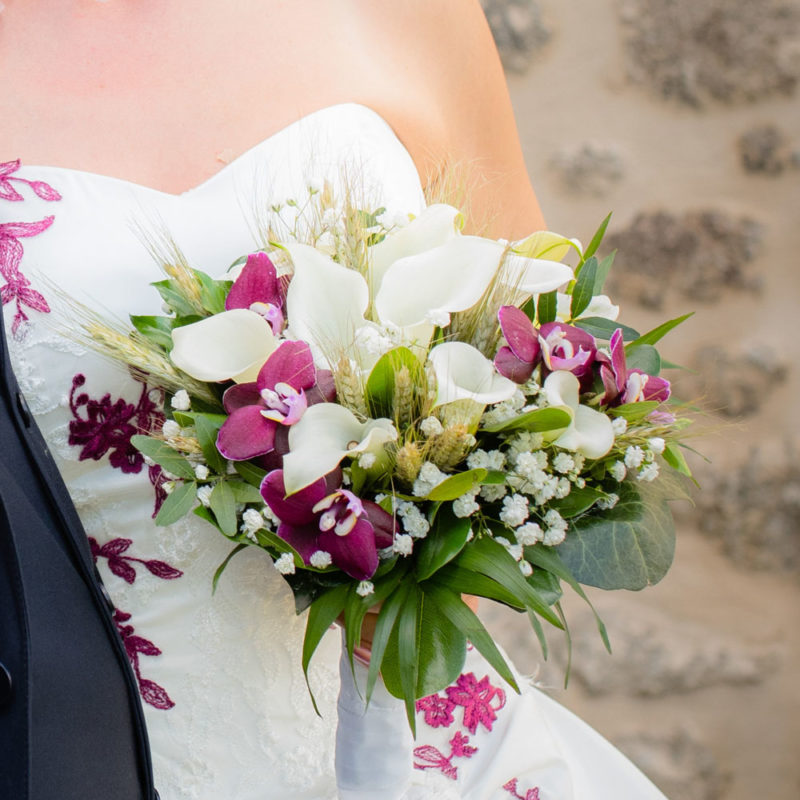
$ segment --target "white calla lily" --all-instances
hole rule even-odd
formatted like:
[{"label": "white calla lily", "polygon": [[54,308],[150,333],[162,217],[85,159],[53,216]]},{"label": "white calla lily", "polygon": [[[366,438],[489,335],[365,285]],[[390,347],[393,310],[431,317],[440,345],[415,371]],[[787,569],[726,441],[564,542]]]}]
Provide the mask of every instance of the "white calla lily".
[{"label": "white calla lily", "polygon": [[362,423],[349,409],[334,403],[319,403],[308,408],[299,421],[289,429],[289,452],[283,458],[283,475],[287,495],[293,494],[334,469],[345,457],[358,455],[369,452],[379,456],[383,451],[386,443],[397,440],[397,432],[392,422],[386,418],[368,420]]},{"label": "white calla lily", "polygon": [[[579,316],[578,318],[599,317],[615,321],[619,315],[620,307],[613,304],[607,295],[596,295],[591,300],[588,306]],[[556,316],[559,321],[566,322],[571,318],[570,308],[571,308],[572,296],[562,293],[557,293],[557,305]]]},{"label": "white calla lily", "polygon": [[363,318],[369,304],[369,292],[365,279],[358,273],[335,262],[329,257],[307,245],[293,243],[284,245],[291,256],[294,266],[294,274],[287,290],[286,309],[292,335],[296,338],[309,342],[317,363],[328,364],[324,354],[352,347],[358,329],[369,323]]},{"label": "white calla lily", "polygon": [[434,346],[430,352],[429,359],[437,379],[438,390],[436,404],[438,406],[461,400],[471,400],[483,405],[500,402],[512,398],[518,387],[514,382],[498,374],[493,364],[477,349],[463,342],[449,342]]},{"label": "white calla lily", "polygon": [[610,420],[606,415],[579,403],[579,381],[572,373],[564,370],[559,370],[551,373],[545,380],[543,387],[549,406],[562,408],[568,411],[572,417],[571,425],[555,440],[554,444],[567,450],[576,451],[588,458],[595,459],[605,456],[614,444],[614,435]]},{"label": "white calla lily", "polygon": [[232,309],[172,330],[173,347],[170,357],[175,366],[197,379],[203,381],[221,381],[231,379],[239,383],[255,380],[261,367],[277,345],[271,326],[265,318],[248,309]]},{"label": "white calla lily", "polygon": [[536,231],[524,239],[512,243],[511,248],[513,252],[526,257],[536,259],[543,259],[555,261],[561,261],[573,248],[582,253],[581,243],[577,240],[568,238],[551,231]]},{"label": "white calla lily", "polygon": [[375,294],[380,286],[387,269],[397,260],[440,246],[458,235],[457,222],[461,217],[461,212],[452,206],[441,204],[434,204],[427,207],[408,224],[390,233],[380,242],[370,248],[371,266],[371,284]]},{"label": "white calla lily", "polygon": [[574,276],[573,269],[568,265],[546,258],[528,258],[509,251],[501,275],[503,282],[525,294],[533,295],[552,291],[572,280]]}]

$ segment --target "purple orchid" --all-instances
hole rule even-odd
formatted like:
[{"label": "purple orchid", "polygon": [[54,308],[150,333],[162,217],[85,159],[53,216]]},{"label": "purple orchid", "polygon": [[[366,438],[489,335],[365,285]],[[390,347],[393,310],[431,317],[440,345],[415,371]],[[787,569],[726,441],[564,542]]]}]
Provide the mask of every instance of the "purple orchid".
[{"label": "purple orchid", "polygon": [[264,317],[270,323],[274,335],[278,336],[283,329],[285,320],[283,310],[285,295],[275,267],[269,257],[263,251],[248,255],[245,266],[235,281],[225,301],[225,310],[242,309],[249,309]]},{"label": "purple orchid", "polygon": [[586,382],[591,380],[592,366],[596,358],[597,349],[594,337],[582,329],[560,322],[551,322],[542,325],[539,330],[539,341],[542,351],[542,360],[548,373],[560,370],[569,371],[579,379],[584,390]]},{"label": "purple orchid", "polygon": [[274,470],[265,477],[261,486],[262,497],[281,522],[277,534],[298,552],[306,564],[310,564],[315,553],[328,553],[333,564],[357,580],[370,579],[378,567],[378,550],[392,546],[395,529],[395,519],[376,503],[359,498],[344,488],[331,489],[340,482],[341,471],[337,470],[287,497],[282,470]]},{"label": "purple orchid", "polygon": [[600,373],[605,389],[601,405],[612,406],[642,401],[653,401],[664,402],[669,398],[671,390],[669,381],[661,377],[649,375],[638,369],[627,369],[623,340],[622,329],[616,329],[610,340],[610,358],[602,354],[598,355],[598,360],[601,361]]},{"label": "purple orchid", "polygon": [[256,382],[233,385],[223,395],[223,404],[229,416],[220,429],[217,440],[217,448],[226,459],[237,461],[246,460],[269,453],[275,448],[276,432],[280,426],[290,426],[299,420],[310,403],[333,399],[334,392],[330,373],[315,370],[309,345],[301,341],[284,341],[271,354],[260,370]]},{"label": "purple orchid", "polygon": [[541,348],[537,332],[528,316],[516,306],[509,305],[499,308],[498,317],[503,335],[508,345],[501,347],[494,360],[495,367],[501,375],[519,384],[525,383],[531,376],[534,369],[541,359]]}]

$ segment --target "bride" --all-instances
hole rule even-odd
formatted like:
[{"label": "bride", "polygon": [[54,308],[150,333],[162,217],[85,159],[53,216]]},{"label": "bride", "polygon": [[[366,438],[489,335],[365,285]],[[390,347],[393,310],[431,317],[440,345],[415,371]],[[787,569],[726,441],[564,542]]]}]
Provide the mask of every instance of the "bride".
[{"label": "bride", "polygon": [[[403,2],[266,0],[225,4],[201,0],[66,0],[6,0],[0,13],[0,105],[4,109],[0,143],[0,219],[17,243],[0,257],[4,319],[17,375],[81,516],[97,565],[116,605],[115,619],[139,683],[161,800],[253,800],[337,797],[362,797],[460,797],[474,799],[574,800],[664,797],[599,735],[533,688],[516,696],[474,651],[454,687],[418,703],[418,740],[393,750],[378,732],[404,737],[404,711],[386,696],[374,703],[362,729],[349,672],[338,677],[339,639],[332,630],[316,654],[311,679],[323,716],[315,716],[299,666],[304,621],[294,616],[291,594],[264,553],[253,548],[233,560],[212,597],[211,578],[230,546],[206,523],[186,519],[166,529],[155,528],[151,515],[169,487],[129,444],[133,432],[162,425],[147,388],[53,332],[63,292],[119,316],[159,312],[147,283],[160,277],[134,224],[167,230],[194,267],[219,275],[235,258],[260,246],[258,207],[280,204],[326,179],[336,182],[349,163],[390,212],[420,209],[424,187],[438,181],[444,163],[466,164],[478,178],[469,189],[470,212],[496,235],[520,237],[545,226],[524,165],[500,64],[477,0],[407,0]],[[342,725],[334,769],[336,698],[341,689]]]}]

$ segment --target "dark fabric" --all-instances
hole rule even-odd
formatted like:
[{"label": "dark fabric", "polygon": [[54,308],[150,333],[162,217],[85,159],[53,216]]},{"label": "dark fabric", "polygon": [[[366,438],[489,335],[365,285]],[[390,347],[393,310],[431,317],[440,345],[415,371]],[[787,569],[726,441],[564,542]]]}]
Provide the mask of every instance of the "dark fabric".
[{"label": "dark fabric", "polygon": [[0,660],[13,680],[10,702],[0,697],[0,800],[151,800],[155,797],[144,721],[136,682],[94,568],[84,532],[68,494],[38,429],[27,411],[12,374],[0,318]]}]

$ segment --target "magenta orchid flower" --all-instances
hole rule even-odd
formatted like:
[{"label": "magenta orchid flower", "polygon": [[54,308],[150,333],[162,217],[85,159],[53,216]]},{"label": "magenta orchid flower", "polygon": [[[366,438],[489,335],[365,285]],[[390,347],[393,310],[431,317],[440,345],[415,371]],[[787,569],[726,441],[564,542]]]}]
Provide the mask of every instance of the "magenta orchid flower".
[{"label": "magenta orchid flower", "polygon": [[276,269],[269,257],[263,251],[248,255],[245,265],[234,282],[225,302],[226,311],[237,309],[248,309],[264,317],[270,324],[274,335],[278,336],[283,329],[285,320],[283,311],[284,295]]},{"label": "magenta orchid flower", "polygon": [[291,426],[299,420],[310,403],[332,398],[332,388],[329,374],[318,375],[309,346],[302,341],[283,341],[268,358],[260,370],[255,382],[235,385],[228,389],[223,396],[223,404],[229,416],[220,429],[217,440],[217,449],[228,460],[246,460],[268,453],[274,449],[278,426]]},{"label": "magenta orchid flower", "polygon": [[601,362],[600,373],[605,389],[605,393],[601,401],[602,405],[613,406],[642,401],[653,401],[664,402],[670,397],[671,389],[669,381],[661,377],[649,375],[638,369],[627,369],[622,330],[617,328],[610,340],[610,357],[600,354],[597,359]]},{"label": "magenta orchid flower", "polygon": [[562,370],[570,372],[581,380],[582,385],[591,378],[593,364],[596,358],[597,349],[594,337],[579,328],[559,322],[550,322],[542,325],[539,330],[539,343],[541,347],[542,361],[547,371],[552,372]]},{"label": "magenta orchid flower", "polygon": [[334,565],[357,580],[366,580],[373,576],[378,566],[378,550],[393,546],[395,519],[376,503],[360,498],[344,488],[331,490],[331,483],[338,483],[331,473],[287,497],[282,470],[274,470],[265,477],[261,486],[262,497],[280,521],[277,534],[296,550],[306,564],[310,564],[314,554],[320,552],[327,553]]},{"label": "magenta orchid flower", "polygon": [[518,384],[525,383],[531,376],[534,369],[541,359],[541,347],[537,332],[528,316],[516,306],[507,305],[501,307],[498,312],[500,326],[507,345],[500,348],[494,360],[495,367],[500,374]]}]

